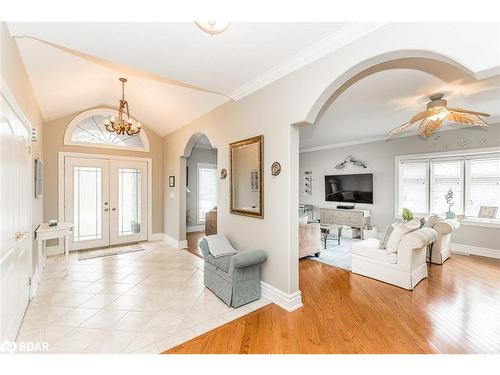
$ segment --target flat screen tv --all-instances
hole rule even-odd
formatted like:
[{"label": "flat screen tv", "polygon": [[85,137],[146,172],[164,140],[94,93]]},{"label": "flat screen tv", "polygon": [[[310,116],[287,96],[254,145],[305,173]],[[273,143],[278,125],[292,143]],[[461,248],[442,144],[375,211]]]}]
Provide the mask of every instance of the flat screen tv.
[{"label": "flat screen tv", "polygon": [[325,201],[357,203],[364,203],[373,204],[373,174],[346,174],[344,175],[331,175],[325,176]]}]

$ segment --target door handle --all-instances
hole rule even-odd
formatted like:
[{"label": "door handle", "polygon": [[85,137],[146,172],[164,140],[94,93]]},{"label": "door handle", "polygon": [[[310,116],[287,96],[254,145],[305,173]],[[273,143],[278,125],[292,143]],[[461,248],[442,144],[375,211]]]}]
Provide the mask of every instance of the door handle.
[{"label": "door handle", "polygon": [[117,209],[114,207],[113,206],[112,211],[115,211]]},{"label": "door handle", "polygon": [[104,211],[107,212],[110,210],[107,208],[105,208]]},{"label": "door handle", "polygon": [[20,240],[21,239],[25,236],[27,232],[18,232],[20,231],[16,232],[15,237],[16,240]]}]

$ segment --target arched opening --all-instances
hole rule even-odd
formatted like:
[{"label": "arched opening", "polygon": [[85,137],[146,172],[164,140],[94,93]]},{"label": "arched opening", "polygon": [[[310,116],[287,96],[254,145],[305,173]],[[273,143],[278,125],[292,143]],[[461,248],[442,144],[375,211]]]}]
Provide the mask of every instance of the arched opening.
[{"label": "arched opening", "polygon": [[218,176],[217,160],[218,156],[217,150],[206,135],[202,133],[195,133],[190,138],[185,147],[184,152],[180,159],[180,228],[181,240],[186,240],[186,249],[196,255],[201,255],[198,245],[199,240],[206,235],[216,234],[217,230],[217,210]]},{"label": "arched opening", "polygon": [[[454,102],[457,107],[461,106],[459,95],[467,89],[471,90],[469,97],[477,96],[478,102],[483,92],[496,85],[484,80],[478,80],[471,71],[443,56],[423,51],[400,51],[374,57],[355,65],[333,80],[312,105],[304,120],[293,123],[292,140],[293,152],[297,152],[297,157],[292,159],[293,184],[292,191],[297,191],[297,203],[309,216],[309,221],[320,219],[319,208],[336,208],[336,204],[326,200],[326,187],[325,176],[329,175],[373,173],[374,178],[381,178],[381,174],[370,169],[375,163],[369,159],[360,159],[368,163],[368,169],[353,166],[340,170],[334,167],[351,155],[365,157],[370,146],[364,144],[384,140],[387,131],[407,121],[416,112],[412,106],[419,108],[424,107],[429,95],[441,90],[449,97],[454,96]],[[373,86],[372,94],[381,93],[376,99],[394,102],[402,107],[394,110],[397,116],[387,116],[385,126],[379,126],[377,134],[370,134],[374,127],[366,120],[364,127],[357,125],[363,121],[360,116],[354,115],[354,111],[367,117],[372,115],[362,100],[355,101],[355,91],[367,81]],[[380,223],[379,232],[385,222],[394,219],[392,207],[394,200],[387,200],[387,215],[378,214],[379,208],[371,204],[359,205],[361,209],[372,209],[372,218]],[[383,177],[388,182],[383,186],[375,186],[373,192],[375,201],[382,190],[392,192],[394,188],[394,156],[390,157],[386,163],[389,173]],[[301,248],[301,230],[297,234],[296,225],[292,221],[292,251],[297,242],[299,256],[304,255]],[[337,111],[347,113],[350,108],[353,114],[350,122],[340,121],[332,116],[332,109],[338,104]],[[304,139],[313,138],[325,143],[304,145]],[[348,132],[353,132],[357,129],[360,133],[353,139],[343,139]],[[357,106],[347,106],[345,100],[349,96]],[[409,92],[397,91],[405,84]],[[328,127],[330,134],[320,133]],[[484,108],[471,107],[475,109],[489,112]],[[322,250],[326,245],[322,242],[319,245]],[[312,186],[313,193],[305,191]],[[313,154],[316,153],[315,159],[307,155]],[[377,158],[377,154],[372,152],[373,158]],[[407,150],[402,148],[399,152],[403,153]],[[381,116],[377,113],[379,124]]]},{"label": "arched opening", "polygon": [[66,128],[64,138],[64,144],[68,145],[89,147],[127,150],[149,152],[150,150],[149,142],[145,131],[142,131],[138,134],[130,136],[125,134],[119,135],[108,132],[105,128],[104,121],[113,116],[118,117],[118,111],[107,108],[96,108],[90,110],[84,111],[73,118]]}]

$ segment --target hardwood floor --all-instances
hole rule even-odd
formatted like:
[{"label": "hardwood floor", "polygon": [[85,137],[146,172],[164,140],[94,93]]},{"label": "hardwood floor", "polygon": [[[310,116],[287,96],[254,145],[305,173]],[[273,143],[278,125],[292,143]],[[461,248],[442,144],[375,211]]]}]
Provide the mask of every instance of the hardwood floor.
[{"label": "hardwood floor", "polygon": [[432,264],[428,278],[423,280],[412,292],[311,260],[300,260],[300,285],[304,307],[290,313],[272,304],[169,350],[165,353],[434,353],[500,353],[500,261],[479,257],[454,255],[441,266]]},{"label": "hardwood floor", "polygon": [[202,258],[202,254],[200,248],[199,250],[198,244],[200,239],[205,236],[205,232],[189,232],[191,233],[186,233],[187,246],[188,246],[187,250],[193,254],[201,258]]}]

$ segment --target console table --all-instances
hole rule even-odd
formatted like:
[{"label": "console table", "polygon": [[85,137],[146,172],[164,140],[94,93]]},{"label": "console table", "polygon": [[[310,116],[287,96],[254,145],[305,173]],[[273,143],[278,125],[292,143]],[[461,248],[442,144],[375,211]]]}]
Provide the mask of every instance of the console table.
[{"label": "console table", "polygon": [[370,214],[370,210],[354,209],[348,209],[326,208],[320,208],[320,221],[321,225],[343,225],[361,229],[361,237],[362,235],[362,229],[365,225],[369,223]]},{"label": "console table", "polygon": [[68,265],[69,245],[69,237],[73,227],[73,224],[69,223],[59,223],[55,226],[49,226],[48,223],[43,223],[37,228],[35,232],[38,248],[38,256],[39,270],[41,271],[46,264],[45,241],[51,239],[64,239],[64,250],[66,263],[66,267]]}]

